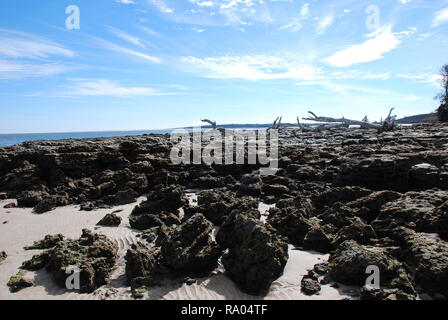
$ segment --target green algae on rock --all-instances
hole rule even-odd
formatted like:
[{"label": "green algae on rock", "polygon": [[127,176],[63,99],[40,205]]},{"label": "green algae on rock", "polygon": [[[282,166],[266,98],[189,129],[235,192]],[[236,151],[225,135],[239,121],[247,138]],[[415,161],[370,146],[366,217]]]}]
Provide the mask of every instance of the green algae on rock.
[{"label": "green algae on rock", "polygon": [[26,273],[27,272],[22,270],[17,273],[17,274],[12,276],[7,283],[7,285],[12,293],[15,293],[25,288],[35,286],[35,282],[31,279],[25,278]]}]

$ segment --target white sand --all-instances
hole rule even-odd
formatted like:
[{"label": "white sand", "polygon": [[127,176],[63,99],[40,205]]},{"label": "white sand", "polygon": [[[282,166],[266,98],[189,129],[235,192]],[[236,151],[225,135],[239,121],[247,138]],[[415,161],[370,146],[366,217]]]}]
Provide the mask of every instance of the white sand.
[{"label": "white sand", "polygon": [[[130,245],[137,242],[137,232],[129,228],[128,217],[137,203],[116,207],[112,209],[102,209],[90,212],[80,211],[78,206],[66,206],[41,215],[33,214],[31,209],[14,208],[10,209],[3,209],[4,205],[15,200],[0,201],[0,251],[6,251],[8,257],[0,266],[0,300],[11,299],[37,299],[41,300],[56,299],[132,299],[130,289],[126,284],[124,256]],[[109,284],[101,288],[92,294],[80,294],[68,291],[56,285],[45,270],[27,273],[27,277],[34,278],[37,286],[24,289],[17,293],[10,293],[6,284],[11,276],[17,273],[22,262],[29,259],[41,250],[24,251],[23,246],[31,245],[34,241],[43,239],[45,235],[61,233],[69,238],[79,238],[84,227],[105,234],[119,245],[119,254],[117,263]],[[319,295],[307,296],[300,292],[300,282],[303,275],[316,264],[326,260],[329,256],[311,252],[294,250],[291,246],[289,252],[290,256],[283,275],[272,284],[271,289],[266,299],[296,300],[301,299],[342,299],[349,288],[337,289],[327,285],[323,286]],[[180,299],[184,300],[193,299],[230,299],[241,300],[262,298],[247,295],[240,291],[234,283],[224,275],[218,272],[214,277],[199,279],[196,284],[189,286],[174,280],[162,287],[153,288],[145,295],[145,299]],[[118,228],[96,227],[96,223],[106,214],[117,210],[124,210],[118,213],[123,219],[123,223]],[[259,206],[262,211],[267,210],[266,206]],[[144,199],[140,197],[139,202]]]}]

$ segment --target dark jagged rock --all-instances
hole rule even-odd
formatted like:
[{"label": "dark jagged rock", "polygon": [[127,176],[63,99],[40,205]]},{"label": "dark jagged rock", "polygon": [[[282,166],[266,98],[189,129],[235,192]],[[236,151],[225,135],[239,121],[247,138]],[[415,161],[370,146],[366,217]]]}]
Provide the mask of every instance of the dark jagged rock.
[{"label": "dark jagged rock", "polygon": [[360,291],[360,299],[363,300],[416,300],[415,295],[404,293],[403,291],[396,289],[386,289],[376,288],[369,286],[363,286]]},{"label": "dark jagged rock", "polygon": [[34,208],[34,212],[38,214],[41,214],[46,212],[51,211],[60,206],[64,206],[70,204],[70,202],[69,198],[67,194],[62,194],[64,195],[52,195],[48,197],[45,198],[37,204]]},{"label": "dark jagged rock", "polygon": [[358,210],[349,207],[341,203],[338,202],[327,208],[321,212],[316,215],[322,221],[321,224],[330,224],[338,228],[343,228],[341,227],[347,226],[351,224],[352,219],[356,217],[358,213]]},{"label": "dark jagged rock", "polygon": [[47,235],[41,240],[36,241],[31,245],[24,248],[26,250],[43,250],[52,248],[59,242],[64,240],[64,236],[62,234],[58,234],[56,235]]},{"label": "dark jagged rock", "polygon": [[232,211],[236,209],[245,211],[246,210],[254,209],[258,208],[258,202],[256,199],[249,197],[235,197],[231,192],[217,191],[206,191],[200,193],[198,196],[198,206],[194,208],[194,212],[202,213],[207,219],[217,226],[221,225]]},{"label": "dark jagged rock", "polygon": [[19,207],[30,207],[30,208],[34,207],[45,198],[49,197],[49,195],[47,192],[39,191],[26,191],[21,194],[21,196],[17,198],[17,203]]},{"label": "dark jagged rock", "polygon": [[274,228],[267,224],[265,225],[258,220],[254,219],[250,213],[246,214],[235,212],[230,215],[226,221],[221,227],[217,235],[217,242],[224,248],[230,249],[221,259],[226,270],[226,274],[238,284],[244,292],[254,295],[266,295],[269,290],[271,283],[281,275],[288,259],[288,247],[286,241],[276,233]]},{"label": "dark jagged rock", "polygon": [[321,193],[315,197],[314,202],[315,206],[319,208],[326,206],[331,206],[337,202],[344,203],[352,201],[366,196],[372,193],[367,189],[359,187],[354,187],[350,186],[348,187],[340,187],[332,188]]},{"label": "dark jagged rock", "polygon": [[12,202],[10,203],[9,203],[3,206],[3,208],[8,209],[14,208],[16,207],[16,203]]},{"label": "dark jagged rock", "polygon": [[197,273],[202,274],[207,274],[217,267],[218,260],[222,253],[221,249],[211,238],[211,233],[213,230],[213,225],[201,214],[196,214],[171,232],[168,235],[161,245],[161,252],[163,263],[173,274],[190,275]]},{"label": "dark jagged rock", "polygon": [[403,247],[405,248],[404,257],[411,266],[415,274],[416,283],[432,293],[439,293],[443,295],[448,299],[448,243],[440,239],[436,234],[418,233],[406,228],[399,228],[395,233]]},{"label": "dark jagged rock", "polygon": [[383,205],[389,202],[399,199],[402,195],[397,192],[387,190],[385,191],[380,191],[372,193],[362,198],[353,201],[346,204],[349,208],[364,209],[368,209],[361,213],[359,212],[360,217],[367,221],[369,223],[377,218]]},{"label": "dark jagged rock", "polygon": [[126,277],[131,288],[138,288],[144,286],[153,286],[159,284],[161,279],[166,272],[161,265],[160,261],[160,249],[152,249],[139,245],[135,245],[128,250],[125,257],[126,261]]},{"label": "dark jagged rock", "polygon": [[23,263],[22,268],[32,270],[37,270],[45,267],[53,276],[55,280],[60,286],[65,287],[65,283],[68,276],[66,272],[68,268],[73,266],[79,268],[80,274],[80,291],[88,293],[92,292],[100,286],[106,284],[109,275],[114,265],[118,249],[117,245],[103,235],[94,234],[88,230],[83,230],[82,236],[77,240],[66,240],[58,241],[53,248],[49,249],[38,255],[36,255],[30,260]]},{"label": "dark jagged rock", "polygon": [[129,218],[129,222],[131,227],[138,230],[144,230],[149,229],[155,227],[166,226],[177,225],[181,223],[180,218],[176,215],[172,213],[168,212],[162,212],[156,215],[152,214],[145,214],[133,216],[131,215]]},{"label": "dark jagged rock", "polygon": [[5,251],[1,251],[0,254],[0,264],[4,262],[5,261],[7,257],[7,253]]},{"label": "dark jagged rock", "polygon": [[27,278],[25,278],[26,272],[26,271],[21,270],[15,275],[10,278],[7,284],[7,285],[12,293],[15,293],[25,288],[35,286],[35,284],[34,280]]},{"label": "dark jagged rock", "polygon": [[301,246],[305,237],[310,230],[318,227],[318,223],[314,220],[308,218],[312,213],[314,208],[312,206],[309,199],[304,198],[302,202],[297,203],[292,206],[288,206],[284,207],[284,205],[291,205],[291,203],[280,204],[275,208],[269,210],[270,213],[267,220],[269,224],[273,226],[280,234],[288,238],[288,241],[294,245]]},{"label": "dark jagged rock", "polygon": [[343,165],[340,170],[340,174],[337,179],[339,184],[352,185],[356,185],[373,189],[374,190],[383,190],[406,191],[409,189],[409,159],[405,157],[386,155],[388,156],[374,156],[359,160],[355,160],[350,164]]},{"label": "dark jagged rock", "polygon": [[50,259],[50,253],[46,251],[39,254],[35,255],[29,260],[23,262],[21,266],[21,269],[32,271],[34,271],[39,270],[43,268],[49,263]]},{"label": "dark jagged rock", "polygon": [[381,248],[377,247],[360,245],[352,240],[348,240],[339,245],[335,252],[330,256],[328,268],[329,274],[334,280],[344,284],[361,286],[365,285],[368,275],[366,272],[368,266],[378,266],[380,273],[380,283],[382,287],[393,289],[399,289],[407,293],[415,295],[413,284],[403,265],[391,255],[387,248]]},{"label": "dark jagged rock", "polygon": [[262,186],[262,182],[261,178],[257,175],[251,174],[247,174],[242,177],[240,181],[239,192],[240,194],[252,196],[259,196],[261,193]]},{"label": "dark jagged rock", "polygon": [[428,189],[432,188],[439,187],[441,183],[440,169],[433,165],[426,163],[422,163],[412,166],[409,172],[410,186],[413,189]]},{"label": "dark jagged rock", "polygon": [[211,233],[213,229],[213,225],[202,214],[196,214],[179,226],[166,229],[160,228],[157,232],[159,238],[155,248],[150,248],[143,245],[135,246],[127,251],[126,258],[126,273],[128,281],[133,288],[141,286],[151,286],[159,284],[162,279],[167,277],[172,278],[193,277],[207,275],[218,266],[218,260],[222,253],[221,249],[211,238]]},{"label": "dark jagged rock", "polygon": [[378,234],[387,236],[391,234],[396,227],[403,226],[415,230],[425,227],[427,219],[431,214],[432,211],[448,200],[448,192],[434,190],[430,192],[409,192],[405,194],[400,198],[394,201],[389,202],[382,206],[379,216],[372,222],[372,226]]},{"label": "dark jagged rock", "polygon": [[371,240],[377,238],[377,236],[373,228],[369,225],[364,222],[358,217],[355,217],[350,220],[351,223],[341,228],[335,236],[334,241],[335,247],[346,240],[354,240],[361,244],[370,244]]},{"label": "dark jagged rock", "polygon": [[331,236],[324,231],[320,226],[314,226],[305,236],[303,242],[303,246],[305,249],[314,250],[319,252],[326,253],[330,252],[333,248],[333,243],[332,245],[333,240]]},{"label": "dark jagged rock", "polygon": [[320,292],[321,288],[321,287],[318,281],[311,279],[312,278],[303,277],[301,283],[301,290],[304,294],[309,295],[314,295]]},{"label": "dark jagged rock", "polygon": [[119,216],[113,213],[112,213],[105,215],[97,224],[97,225],[102,226],[113,227],[117,227],[121,224],[122,218]]},{"label": "dark jagged rock", "polygon": [[173,186],[162,188],[156,191],[151,192],[148,196],[146,201],[142,202],[140,205],[136,206],[132,212],[134,216],[145,214],[151,214],[155,215],[160,213],[164,211],[174,213],[183,206],[188,204],[188,200],[182,188],[178,186],[174,185]]}]

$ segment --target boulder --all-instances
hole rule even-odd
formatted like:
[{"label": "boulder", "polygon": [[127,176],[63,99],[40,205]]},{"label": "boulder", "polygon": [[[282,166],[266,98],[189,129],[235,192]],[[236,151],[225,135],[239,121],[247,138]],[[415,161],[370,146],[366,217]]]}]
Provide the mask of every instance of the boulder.
[{"label": "boulder", "polygon": [[145,286],[151,286],[159,284],[161,279],[165,273],[160,261],[160,249],[146,247],[142,245],[133,245],[127,252],[125,257],[126,263],[126,276],[129,284],[133,289]]},{"label": "boulder", "polygon": [[367,224],[361,219],[357,217],[351,218],[351,223],[343,227],[339,230],[335,236],[333,245],[337,246],[341,243],[347,240],[354,240],[361,244],[370,244],[371,240],[377,238],[376,234],[374,230],[371,226]]},{"label": "boulder", "polygon": [[302,278],[301,285],[301,290],[304,294],[309,295],[314,295],[320,292],[321,288],[319,282],[313,279],[309,278],[305,276],[305,277]]},{"label": "boulder", "polygon": [[118,249],[117,245],[103,235],[94,234],[88,230],[84,229],[81,237],[77,240],[70,239],[59,241],[51,248],[38,255],[34,256],[31,260],[25,262],[22,266],[24,269],[37,270],[44,267],[52,274],[54,279],[60,286],[65,287],[65,283],[68,275],[66,272],[69,267],[77,267],[80,272],[80,291],[84,293],[90,293],[106,283],[114,265]]},{"label": "boulder", "polygon": [[25,288],[35,286],[35,284],[34,280],[25,277],[26,273],[26,271],[21,270],[15,275],[11,277],[7,283],[7,285],[12,293],[15,293]]},{"label": "boulder", "polygon": [[151,191],[147,198],[147,199],[133,209],[132,214],[134,216],[145,214],[151,214],[155,215],[160,213],[164,211],[168,212],[175,213],[183,206],[188,204],[188,200],[183,190],[180,186],[173,185],[168,187],[162,187],[156,191]]},{"label": "boulder", "polygon": [[385,204],[381,207],[380,213],[376,219],[371,224],[379,236],[390,236],[394,229],[401,226],[416,230],[420,228],[424,228],[425,222],[431,215],[434,210],[448,200],[448,192],[444,191],[430,190],[432,191],[410,192],[404,194],[400,198]]},{"label": "boulder", "polygon": [[65,206],[70,204],[69,196],[66,194],[59,194],[57,195],[52,195],[45,198],[37,204],[34,208],[34,212],[38,214],[41,214],[46,212],[51,211],[60,206]]},{"label": "boulder", "polygon": [[288,238],[288,242],[298,246],[302,246],[304,238],[310,230],[317,227],[318,225],[316,221],[308,218],[312,210],[310,210],[310,200],[305,198],[302,202],[298,203],[293,206],[284,207],[281,204],[275,208],[270,208],[267,222],[276,229],[279,234]]},{"label": "boulder", "polygon": [[198,206],[193,208],[194,212],[202,213],[205,217],[215,225],[220,226],[231,212],[236,209],[241,210],[248,210],[258,208],[258,202],[256,199],[249,197],[235,197],[232,193],[223,191],[207,191],[199,193],[198,197]]},{"label": "boulder", "polygon": [[143,230],[150,229],[155,227],[168,226],[177,225],[181,223],[180,218],[173,213],[167,212],[162,212],[156,215],[154,214],[144,214],[135,216],[131,215],[129,218],[129,222],[131,227],[138,230]]},{"label": "boulder", "polygon": [[448,242],[441,240],[439,236],[435,234],[422,233],[418,233],[406,228],[398,228],[396,232],[397,237],[405,250],[404,257],[411,267],[415,275],[415,282],[430,293],[438,293],[444,295],[448,300]]},{"label": "boulder", "polygon": [[334,253],[332,253],[329,260],[328,271],[331,278],[338,282],[348,285],[364,286],[369,275],[366,272],[368,266],[378,266],[380,273],[380,283],[382,287],[394,289],[400,289],[405,292],[411,294],[415,294],[413,284],[402,263],[395,259],[387,248],[383,248],[370,246],[363,246],[352,240],[347,240],[338,246]]},{"label": "boulder", "polygon": [[176,228],[171,231],[161,244],[161,253],[163,264],[170,270],[173,275],[182,276],[186,275],[191,276],[197,274],[208,274],[217,267],[218,260],[222,253],[221,249],[211,237],[213,229],[213,224],[206,219],[202,214],[196,214]]},{"label": "boulder", "polygon": [[284,238],[278,235],[273,227],[268,224],[264,224],[258,220],[253,218],[254,213],[243,213],[235,211],[228,217],[226,221],[221,227],[216,237],[218,243],[224,248],[229,249],[222,258],[222,262],[225,268],[227,275],[238,284],[243,291],[249,294],[263,296],[267,294],[272,282],[281,275],[288,259],[288,245]]},{"label": "boulder", "polygon": [[409,172],[410,187],[413,189],[428,189],[438,187],[440,186],[441,179],[440,176],[440,170],[435,166],[428,163],[420,163],[412,166]]},{"label": "boulder", "polygon": [[119,216],[113,213],[111,213],[106,215],[96,224],[100,226],[113,227],[117,227],[121,224],[122,218]]}]

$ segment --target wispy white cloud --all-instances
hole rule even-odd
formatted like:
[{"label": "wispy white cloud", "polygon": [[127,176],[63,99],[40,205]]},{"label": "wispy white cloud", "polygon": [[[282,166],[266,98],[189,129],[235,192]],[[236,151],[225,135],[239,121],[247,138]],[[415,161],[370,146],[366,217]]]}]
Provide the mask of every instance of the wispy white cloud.
[{"label": "wispy white cloud", "polygon": [[116,2],[126,4],[134,4],[136,3],[132,0],[116,0]]},{"label": "wispy white cloud", "polygon": [[113,27],[108,27],[109,30],[116,36],[132,44],[140,47],[144,47],[144,46],[141,41],[141,39],[135,36],[129,34],[123,31]]},{"label": "wispy white cloud", "polygon": [[63,73],[71,71],[76,68],[72,67],[58,63],[46,63],[24,62],[8,60],[0,60],[0,79],[4,80],[9,79],[16,79],[31,78],[36,77],[41,78]]},{"label": "wispy white cloud", "polygon": [[437,12],[436,13],[434,17],[432,22],[431,27],[436,27],[447,22],[448,22],[448,7]]},{"label": "wispy white cloud", "polygon": [[74,57],[76,53],[56,43],[36,35],[28,33],[5,29],[0,29],[0,56],[12,58],[48,58],[51,56],[55,56]]},{"label": "wispy white cloud", "polygon": [[431,84],[438,87],[440,86],[440,81],[442,80],[442,76],[439,74],[428,73],[425,73],[421,74],[400,74],[396,77],[399,78],[411,80],[418,83],[424,83]]},{"label": "wispy white cloud", "polygon": [[187,66],[188,70],[198,73],[202,76],[210,78],[233,79],[258,80],[291,79],[300,79],[305,80],[318,79],[322,77],[320,69],[303,63],[302,62],[277,56],[265,55],[256,55],[248,56],[230,56],[202,58],[192,57],[185,57],[181,58],[181,63]]},{"label": "wispy white cloud", "polygon": [[157,63],[158,64],[162,62],[160,58],[141,52],[124,47],[103,39],[96,37],[92,37],[95,41],[103,47],[110,50],[139,58],[153,63]]},{"label": "wispy white cloud", "polygon": [[58,91],[48,92],[39,92],[32,94],[37,96],[58,97],[70,97],[74,98],[87,96],[128,98],[135,97],[154,96],[171,95],[180,94],[175,92],[166,92],[155,89],[154,88],[146,87],[126,86],[114,81],[107,79],[70,79],[71,84]]},{"label": "wispy white cloud", "polygon": [[319,35],[324,33],[328,27],[329,27],[333,24],[334,20],[334,16],[332,15],[328,15],[319,20],[319,21],[316,28],[316,33],[319,34]]},{"label": "wispy white cloud", "polygon": [[364,63],[373,61],[384,58],[384,54],[398,47],[400,40],[392,33],[390,25],[369,36],[374,37],[361,44],[351,46],[335,53],[331,56],[324,59],[323,61],[335,67],[348,67],[355,64]]}]

